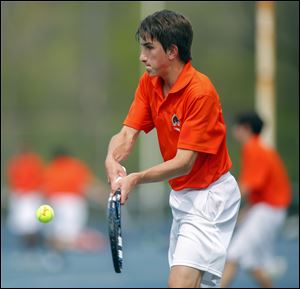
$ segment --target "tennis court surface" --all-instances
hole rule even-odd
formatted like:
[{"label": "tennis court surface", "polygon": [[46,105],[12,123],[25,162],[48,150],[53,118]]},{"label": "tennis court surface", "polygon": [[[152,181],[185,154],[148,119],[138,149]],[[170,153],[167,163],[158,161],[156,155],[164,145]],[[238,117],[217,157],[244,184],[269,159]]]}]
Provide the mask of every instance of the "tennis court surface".
[{"label": "tennis court surface", "polygon": [[[169,226],[169,219],[165,222],[153,222],[143,220],[142,224],[133,224],[123,232],[124,262],[124,268],[122,273],[118,275],[114,272],[108,240],[106,224],[104,223],[98,229],[106,239],[103,248],[92,252],[71,251],[58,255],[42,247],[29,251],[24,249],[16,238],[7,229],[5,224],[1,224],[1,287],[21,288],[19,287],[32,288],[128,288],[167,288],[168,265],[167,257]],[[275,288],[299,288],[299,236],[296,232],[297,228],[292,226],[280,238],[276,244],[276,248],[279,264],[283,270],[274,281]],[[240,272],[231,287],[257,288],[256,283],[244,272]]]}]

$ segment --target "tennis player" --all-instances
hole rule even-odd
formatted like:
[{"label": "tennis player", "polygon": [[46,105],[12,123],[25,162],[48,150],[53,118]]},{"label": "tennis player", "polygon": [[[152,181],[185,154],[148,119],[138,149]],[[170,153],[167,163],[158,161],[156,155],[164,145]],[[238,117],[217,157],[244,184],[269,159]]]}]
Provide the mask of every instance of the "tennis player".
[{"label": "tennis player", "polygon": [[[107,175],[113,192],[120,186],[122,191],[122,205],[127,199],[129,194],[138,184],[168,180],[171,187],[170,200],[173,216],[173,221],[170,237],[169,256],[170,272],[168,286],[185,288],[192,287],[219,287],[225,261],[227,248],[235,225],[240,202],[240,194],[236,181],[229,171],[232,164],[226,146],[226,131],[219,97],[208,77],[196,70],[191,64],[191,47],[193,35],[191,23],[185,16],[168,10],[163,10],[146,17],[141,23],[137,31],[136,36],[141,46],[140,61],[145,65],[146,71],[140,79],[133,102],[120,132],[111,138],[105,163]],[[156,127],[160,148],[164,162],[145,170],[126,175],[120,163],[129,155],[141,131],[149,132]],[[118,176],[124,177],[116,183],[115,181]]]},{"label": "tennis player", "polygon": [[281,158],[275,150],[270,148],[263,143],[259,136],[263,127],[263,121],[255,112],[240,114],[236,119],[233,128],[233,135],[242,146],[241,157],[241,168],[239,184],[241,189],[241,193],[246,205],[241,209],[241,219],[234,235],[228,251],[228,256],[222,281],[222,287],[227,288],[235,276],[237,267],[239,266],[249,271],[262,288],[272,288],[272,277],[268,274],[267,265],[274,260],[273,255],[274,244],[286,217],[287,208],[291,201],[291,187],[287,173]]},{"label": "tennis player", "polygon": [[22,242],[28,249],[38,246],[40,242],[41,224],[36,220],[35,211],[41,205],[43,201],[42,185],[44,170],[44,164],[42,159],[39,154],[31,150],[25,145],[21,145],[20,151],[10,159],[7,165],[7,182],[9,190],[8,218],[7,219],[9,229],[15,234],[20,237]]}]

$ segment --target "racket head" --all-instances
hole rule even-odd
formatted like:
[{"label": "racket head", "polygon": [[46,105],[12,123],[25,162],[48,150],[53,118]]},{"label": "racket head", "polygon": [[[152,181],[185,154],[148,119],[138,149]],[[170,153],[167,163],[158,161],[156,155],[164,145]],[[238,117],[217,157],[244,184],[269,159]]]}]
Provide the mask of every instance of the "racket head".
[{"label": "racket head", "polygon": [[107,214],[108,218],[108,227],[110,244],[114,269],[116,273],[121,273],[123,264],[122,238],[121,223],[121,192],[119,188],[114,194],[111,193],[108,200]]}]

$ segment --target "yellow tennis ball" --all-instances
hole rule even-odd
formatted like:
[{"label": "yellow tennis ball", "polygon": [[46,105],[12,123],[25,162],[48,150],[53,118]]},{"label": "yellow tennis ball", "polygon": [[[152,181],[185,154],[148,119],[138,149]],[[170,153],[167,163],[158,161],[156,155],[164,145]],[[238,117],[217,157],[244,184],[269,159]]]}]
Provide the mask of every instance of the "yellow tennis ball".
[{"label": "yellow tennis ball", "polygon": [[39,221],[43,223],[47,223],[51,221],[54,217],[54,211],[51,206],[47,205],[42,205],[37,209],[36,214],[36,216]]}]

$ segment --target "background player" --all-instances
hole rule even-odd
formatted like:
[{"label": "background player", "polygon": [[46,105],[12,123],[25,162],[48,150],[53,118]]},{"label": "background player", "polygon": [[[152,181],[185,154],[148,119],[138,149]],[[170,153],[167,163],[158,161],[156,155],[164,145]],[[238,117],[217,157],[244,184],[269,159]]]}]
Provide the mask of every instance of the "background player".
[{"label": "background player", "polygon": [[[107,190],[101,186],[101,183],[95,178],[90,169],[83,161],[71,155],[69,151],[64,148],[60,147],[54,150],[52,161],[46,166],[43,187],[44,193],[49,203],[53,208],[55,212],[55,219],[49,225],[49,230],[47,230],[49,243],[53,248],[58,250],[69,249],[83,249],[92,250],[102,248],[104,244],[102,236],[96,231],[91,229],[87,230],[88,215],[89,211],[87,199],[88,196],[98,203],[103,206],[102,197]],[[98,198],[95,198],[95,189],[97,192]]]},{"label": "background player", "polygon": [[246,203],[242,210],[238,228],[229,247],[228,257],[222,281],[222,287],[227,288],[234,277],[238,265],[250,271],[253,276],[262,287],[268,288],[272,288],[272,281],[265,268],[265,267],[272,257],[272,251],[276,237],[284,222],[287,208],[291,201],[291,188],[285,167],[278,153],[273,149],[266,146],[261,140],[259,136],[263,127],[263,121],[256,113],[251,112],[239,115],[236,119],[233,129],[233,134],[237,141],[242,145],[241,158],[240,186],[242,195]]},{"label": "background player", "polygon": [[43,195],[41,190],[42,186],[44,170],[44,165],[42,159],[37,153],[32,151],[25,146],[23,146],[19,153],[13,156],[9,161],[7,165],[7,180],[9,190],[8,223],[9,227],[13,233],[21,237],[23,244],[27,247],[34,247],[39,245],[39,234],[41,226],[36,220],[35,213],[36,209],[41,205],[43,199]]}]

